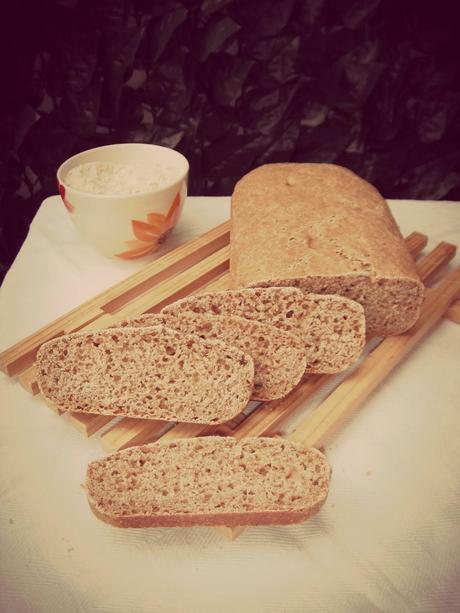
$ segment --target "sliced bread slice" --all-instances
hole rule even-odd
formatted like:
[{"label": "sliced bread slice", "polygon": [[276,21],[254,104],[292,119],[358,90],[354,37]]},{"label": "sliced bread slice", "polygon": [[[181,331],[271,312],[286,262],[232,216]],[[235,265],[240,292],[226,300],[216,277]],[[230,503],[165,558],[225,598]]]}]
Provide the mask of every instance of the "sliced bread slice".
[{"label": "sliced bread slice", "polygon": [[285,397],[297,384],[305,373],[306,364],[305,347],[303,341],[291,333],[279,329],[273,326],[235,316],[226,315],[218,316],[188,312],[177,314],[145,314],[122,322],[121,326],[146,327],[162,324],[185,334],[195,334],[206,340],[219,340],[236,347],[249,354],[254,360],[255,372],[252,399],[265,401]]},{"label": "sliced bread slice", "polygon": [[296,334],[303,339],[307,360],[306,373],[333,373],[343,371],[356,361],[362,352],[365,341],[365,323],[363,307],[356,302],[341,296],[309,294],[291,286],[280,288],[254,288],[202,294],[185,298],[165,307],[162,312],[166,314],[176,314],[188,311],[218,315],[225,314],[238,316],[272,325],[283,330]]},{"label": "sliced bread slice", "polygon": [[236,348],[217,341],[207,342],[196,336],[184,334],[160,325],[149,329],[133,328],[76,333],[54,339],[42,345],[37,356],[38,383],[46,400],[60,410],[208,424],[222,423],[232,418],[243,410],[250,398],[254,376],[254,364],[250,356]]},{"label": "sliced bread slice", "polygon": [[171,527],[203,525],[259,525],[300,523],[316,513],[325,502],[328,492],[331,469],[325,457],[318,450],[285,440],[266,438],[246,438],[238,441],[231,437],[202,437],[157,443],[126,449],[90,463],[87,470],[86,491],[90,507],[99,519],[118,527]]}]

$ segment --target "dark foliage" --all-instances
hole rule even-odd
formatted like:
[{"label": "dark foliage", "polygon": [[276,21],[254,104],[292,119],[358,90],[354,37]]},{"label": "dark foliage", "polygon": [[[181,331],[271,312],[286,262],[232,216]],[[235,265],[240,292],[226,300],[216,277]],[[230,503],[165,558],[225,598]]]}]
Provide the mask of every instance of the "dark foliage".
[{"label": "dark foliage", "polygon": [[433,2],[384,0],[167,0],[50,0],[34,3],[10,0],[2,21],[7,49],[3,52],[0,164],[0,262],[4,273],[24,239],[30,221],[44,197],[56,193],[55,170],[66,157],[88,148],[115,142],[151,142],[179,149],[191,162],[190,195],[229,195],[238,177],[261,163],[280,161],[332,161],[349,167],[376,185],[386,197],[425,198],[460,198],[459,45],[455,15]]}]

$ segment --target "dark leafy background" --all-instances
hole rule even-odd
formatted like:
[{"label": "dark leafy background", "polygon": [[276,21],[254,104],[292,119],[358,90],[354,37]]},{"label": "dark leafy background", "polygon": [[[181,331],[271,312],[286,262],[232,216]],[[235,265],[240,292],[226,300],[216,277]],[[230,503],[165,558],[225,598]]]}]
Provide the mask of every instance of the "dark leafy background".
[{"label": "dark leafy background", "polygon": [[322,161],[345,165],[376,185],[387,198],[460,199],[460,102],[458,24],[447,3],[373,0],[248,0],[52,0],[30,3],[17,0],[3,4],[4,41],[0,127],[0,275],[6,272],[24,239],[30,222],[43,199],[56,192],[55,170],[66,157],[93,146],[131,141],[156,143],[179,149],[191,161],[190,195],[229,195],[239,177],[259,164],[278,161]]}]

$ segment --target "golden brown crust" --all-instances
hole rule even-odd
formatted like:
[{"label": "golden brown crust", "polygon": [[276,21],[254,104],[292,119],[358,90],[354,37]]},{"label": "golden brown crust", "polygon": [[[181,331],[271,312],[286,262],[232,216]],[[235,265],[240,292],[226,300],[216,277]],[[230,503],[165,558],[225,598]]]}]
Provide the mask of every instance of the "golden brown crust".
[{"label": "golden brown crust", "polygon": [[[400,295],[394,303],[398,309],[406,293],[413,313],[405,314],[403,304],[400,310],[405,326],[414,322],[423,297],[423,286],[418,276],[413,262],[387,204],[375,188],[347,169],[332,164],[288,164],[264,165],[246,175],[237,183],[232,198],[231,251],[231,274],[233,287],[276,285],[283,282],[291,282],[308,291],[320,290],[314,280],[320,278],[327,289],[328,279],[339,279],[347,286],[359,277],[364,278],[369,291],[377,296],[386,292],[381,283],[396,282],[401,288]],[[393,321],[382,328],[398,328]]]},{"label": "golden brown crust", "polygon": [[141,516],[134,516],[116,517],[105,514],[100,511],[91,499],[88,499],[89,505],[95,516],[102,521],[115,527],[126,528],[186,527],[207,526],[225,526],[230,527],[243,526],[286,525],[302,523],[317,514],[327,500],[327,496],[310,508],[300,511],[277,511],[212,514],[208,515],[202,514],[198,515],[190,514],[185,515]]}]

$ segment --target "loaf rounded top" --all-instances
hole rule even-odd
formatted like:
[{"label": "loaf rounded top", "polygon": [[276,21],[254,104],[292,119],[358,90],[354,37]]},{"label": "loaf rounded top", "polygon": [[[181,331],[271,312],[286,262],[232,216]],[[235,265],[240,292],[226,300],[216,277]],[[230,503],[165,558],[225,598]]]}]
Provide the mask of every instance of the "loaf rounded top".
[{"label": "loaf rounded top", "polygon": [[[256,168],[245,175],[238,181],[235,187],[234,194],[238,190],[250,186],[255,182],[272,182],[278,179],[282,179],[288,187],[292,187],[299,186],[298,179],[303,180],[307,178],[313,179],[316,184],[320,178],[321,181],[328,181],[322,187],[329,190],[333,185],[333,182],[337,182],[337,188],[351,188],[356,190],[363,189],[368,193],[373,191],[380,200],[382,197],[376,188],[348,168],[336,164],[326,163],[272,163],[262,165]],[[316,187],[321,187],[320,184]]]},{"label": "loaf rounded top", "polygon": [[281,163],[264,165],[248,173],[237,183],[232,198],[232,274],[239,287],[259,281],[321,275],[325,276],[361,274],[376,280],[380,278],[408,278],[420,283],[412,260],[386,202],[375,188],[350,170],[333,164],[311,163]]}]

